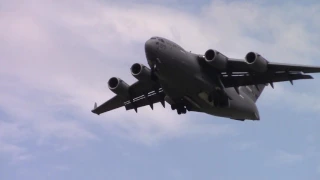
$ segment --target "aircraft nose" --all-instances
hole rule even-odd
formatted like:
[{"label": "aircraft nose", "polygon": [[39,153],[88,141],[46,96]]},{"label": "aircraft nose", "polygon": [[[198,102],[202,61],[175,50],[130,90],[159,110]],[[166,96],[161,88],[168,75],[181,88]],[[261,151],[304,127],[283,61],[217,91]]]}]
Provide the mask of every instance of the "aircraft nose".
[{"label": "aircraft nose", "polygon": [[150,39],[146,41],[145,44],[145,52],[148,60],[150,61],[154,61],[156,59],[157,45],[157,40],[155,39]]},{"label": "aircraft nose", "polygon": [[156,50],[156,41],[154,39],[150,39],[146,41],[145,44],[145,51],[147,52],[151,52]]}]

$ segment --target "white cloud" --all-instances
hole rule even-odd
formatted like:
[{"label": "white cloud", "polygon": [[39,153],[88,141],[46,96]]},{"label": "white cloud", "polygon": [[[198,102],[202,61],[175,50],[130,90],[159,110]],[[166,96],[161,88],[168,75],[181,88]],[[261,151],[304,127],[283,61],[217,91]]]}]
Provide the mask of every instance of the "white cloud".
[{"label": "white cloud", "polygon": [[275,165],[290,165],[301,161],[305,159],[304,155],[302,154],[297,154],[288,152],[286,151],[281,150],[277,151],[272,162]]},{"label": "white cloud", "polygon": [[[9,10],[1,13],[0,20],[1,41],[0,50],[3,59],[0,63],[0,74],[2,75],[0,88],[6,89],[0,93],[1,108],[11,116],[15,118],[13,122],[20,132],[27,133],[32,129],[31,136],[36,136],[40,144],[51,138],[66,139],[68,143],[64,142],[59,145],[68,149],[66,144],[76,141],[98,139],[96,134],[88,128],[97,125],[107,129],[112,133],[141,142],[152,144],[166,138],[177,137],[188,134],[199,134],[204,133],[212,135],[225,134],[234,134],[234,128],[227,125],[202,125],[194,120],[190,120],[192,116],[178,116],[168,108],[164,109],[158,104],[153,112],[146,107],[139,110],[138,114],[120,109],[98,117],[90,112],[94,101],[101,103],[114,95],[107,88],[107,80],[112,76],[118,76],[131,83],[135,81],[129,72],[130,65],[137,61],[145,63],[143,43],[149,38],[155,35],[162,36],[175,41],[188,50],[202,54],[207,48],[214,48],[231,57],[244,57],[247,52],[253,50],[257,51],[272,61],[285,62],[314,63],[312,58],[320,55],[316,48],[319,44],[319,36],[305,23],[304,18],[314,20],[316,12],[314,7],[306,14],[298,13],[311,8],[292,5],[283,7],[265,6],[240,2],[228,3],[220,1],[214,1],[209,5],[199,10],[198,16],[172,8],[148,4],[109,4],[95,1],[48,2],[38,1],[37,5],[27,4],[22,4],[18,6],[3,6]],[[312,28],[316,27],[315,23],[311,24]],[[282,9],[289,9],[285,13]],[[201,118],[206,116],[198,114]],[[63,114],[70,117],[66,118]]]},{"label": "white cloud", "polygon": [[[311,92],[303,92],[306,91],[311,87],[316,93],[317,86],[311,86],[314,85],[311,81],[317,81],[320,79],[315,79],[313,80],[309,80],[310,86],[304,86],[303,84],[300,86],[300,83],[295,82],[293,83],[299,84],[291,87],[292,88],[287,88],[282,84],[275,84],[275,88],[273,89],[269,86],[265,91],[263,95],[263,100],[262,98],[259,102],[273,106],[279,102],[279,99],[281,99],[281,105],[285,106],[286,105],[291,108],[295,109],[296,111],[303,112],[315,112],[315,113],[319,112],[320,108],[320,103],[319,101],[320,97],[318,94]],[[300,90],[300,91],[295,89],[299,86],[301,87],[306,87],[305,89]]]},{"label": "white cloud", "polygon": [[2,143],[1,144],[0,152],[2,152],[16,154],[20,153],[24,151],[24,149],[15,145]]},{"label": "white cloud", "polygon": [[257,143],[253,142],[238,142],[234,143],[235,142],[231,143],[231,145],[234,149],[242,151],[246,151],[251,150],[257,147]]},{"label": "white cloud", "polygon": [[3,159],[8,158],[9,156],[10,160],[8,160],[12,163],[20,163],[18,162],[29,160],[33,158],[34,156],[25,148],[24,147],[9,143],[5,142],[4,142],[0,140],[0,158]]}]

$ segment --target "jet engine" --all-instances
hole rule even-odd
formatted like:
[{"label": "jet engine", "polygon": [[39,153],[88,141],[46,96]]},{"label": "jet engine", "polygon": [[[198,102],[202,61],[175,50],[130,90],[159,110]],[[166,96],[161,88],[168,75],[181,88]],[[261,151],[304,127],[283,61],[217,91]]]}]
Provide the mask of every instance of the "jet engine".
[{"label": "jet engine", "polygon": [[122,97],[128,97],[129,88],[130,86],[125,82],[121,79],[116,77],[113,77],[109,79],[108,84],[110,90],[116,94]]},{"label": "jet engine", "polygon": [[206,51],[204,56],[206,61],[207,62],[212,66],[215,68],[220,69],[218,70],[223,70],[225,69],[227,65],[228,59],[226,56],[215,50],[210,49]]},{"label": "jet engine", "polygon": [[142,64],[136,63],[131,66],[131,74],[137,79],[143,81],[152,79],[151,78],[151,70],[147,67]]},{"label": "jet engine", "polygon": [[245,57],[246,62],[248,63],[251,69],[257,72],[258,72],[262,73],[267,71],[268,67],[268,61],[259,54],[254,52],[249,52]]}]

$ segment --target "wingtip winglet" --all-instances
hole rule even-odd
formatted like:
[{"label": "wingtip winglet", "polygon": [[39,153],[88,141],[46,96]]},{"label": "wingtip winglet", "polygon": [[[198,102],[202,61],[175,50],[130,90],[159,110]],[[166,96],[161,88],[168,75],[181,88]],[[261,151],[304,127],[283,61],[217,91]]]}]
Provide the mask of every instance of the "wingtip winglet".
[{"label": "wingtip winglet", "polygon": [[94,104],[94,108],[91,112],[98,115],[100,114],[96,112],[97,105],[96,101]]}]

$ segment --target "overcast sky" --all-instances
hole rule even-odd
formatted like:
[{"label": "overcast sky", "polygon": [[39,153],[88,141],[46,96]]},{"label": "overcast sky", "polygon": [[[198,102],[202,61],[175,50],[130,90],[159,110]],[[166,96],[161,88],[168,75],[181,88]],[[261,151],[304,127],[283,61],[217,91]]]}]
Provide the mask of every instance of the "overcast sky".
[{"label": "overcast sky", "polygon": [[54,1],[46,0],[33,0],[29,2],[12,0],[0,0],[0,176],[0,180],[25,179],[78,179],[116,180],[129,179],[144,180],[155,179],[169,179],[266,180],[301,179],[316,180],[320,179],[320,75],[314,75],[315,80],[294,81],[294,87],[287,83],[275,83],[275,89],[267,87],[258,101],[261,120],[241,122],[197,113],[189,113],[180,116],[170,109],[157,104],[153,112],[149,107],[140,108],[138,115],[133,111],[127,111],[123,108],[98,116],[91,113],[94,103],[100,104],[115,95],[108,89],[107,82],[111,76],[120,77],[130,84],[136,81],[130,74],[130,66],[137,62],[147,64],[144,51],[144,42],[152,36],[161,36],[174,41],[187,50],[200,54],[211,48],[216,49],[230,57],[243,58],[249,50],[258,52],[270,61],[314,65],[320,65],[320,5],[319,1],[289,2],[265,1],[261,0],[249,1],[186,1],[175,0],[153,1],[140,0],[134,3],[130,1],[80,0]]}]

